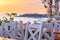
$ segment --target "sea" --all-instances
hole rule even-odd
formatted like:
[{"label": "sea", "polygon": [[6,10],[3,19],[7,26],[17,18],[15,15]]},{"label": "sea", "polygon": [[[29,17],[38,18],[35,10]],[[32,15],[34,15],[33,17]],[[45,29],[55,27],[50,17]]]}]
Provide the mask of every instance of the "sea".
[{"label": "sea", "polygon": [[[41,22],[43,22],[44,20],[44,22],[48,20],[49,19],[44,17],[43,19],[43,17],[39,18],[27,17],[13,17],[14,19],[14,21],[19,21],[17,22],[22,21],[24,22],[22,23],[26,23],[29,22],[34,23],[34,21]],[[10,17],[5,14],[0,14],[0,19],[4,20],[3,19],[4,17],[8,18]]]}]

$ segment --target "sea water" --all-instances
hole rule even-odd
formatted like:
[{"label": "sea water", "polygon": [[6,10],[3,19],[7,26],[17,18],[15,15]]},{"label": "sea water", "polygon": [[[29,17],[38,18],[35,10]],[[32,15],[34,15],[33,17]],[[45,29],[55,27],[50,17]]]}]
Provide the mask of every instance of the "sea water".
[{"label": "sea water", "polygon": [[[29,22],[34,23],[34,21],[40,22],[47,21],[49,19],[47,18],[42,18],[44,17],[39,18],[27,17],[13,17],[14,19],[14,21],[19,21],[17,22],[22,21],[24,22],[22,23],[26,23]],[[3,19],[3,17],[9,18],[10,17],[5,14],[0,14],[0,19],[4,20]]]},{"label": "sea water", "polygon": [[37,18],[25,17],[14,17],[14,21],[23,21],[23,23],[25,23],[29,22],[34,23],[34,21],[40,22],[47,21],[49,19],[47,18]]}]

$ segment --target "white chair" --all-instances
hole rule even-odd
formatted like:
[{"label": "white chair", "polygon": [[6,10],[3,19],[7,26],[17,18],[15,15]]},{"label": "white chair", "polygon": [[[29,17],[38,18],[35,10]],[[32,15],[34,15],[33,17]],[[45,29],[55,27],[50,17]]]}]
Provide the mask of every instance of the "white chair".
[{"label": "white chair", "polygon": [[3,20],[2,23],[0,26],[0,37],[3,37],[4,32],[3,27]]},{"label": "white chair", "polygon": [[[60,20],[55,19],[54,24],[54,32],[58,31],[56,32],[59,33],[60,29]],[[60,34],[56,34],[55,33],[55,37],[60,37]]]},{"label": "white chair", "polygon": [[[53,26],[52,22],[48,23],[49,22],[43,22],[42,26],[43,24],[43,28],[42,31],[43,29],[42,33],[42,37],[44,34],[47,39],[48,37],[48,40],[54,40],[54,35],[53,30]],[[50,33],[51,35],[50,37],[48,33],[47,34],[48,30],[52,33]],[[34,24],[38,24],[40,23],[36,23]]]},{"label": "white chair", "polygon": [[7,38],[9,37],[12,38],[16,38],[17,36],[17,22],[8,22],[7,24],[5,21],[3,25],[4,29],[4,33],[5,31],[4,37],[8,37]]},{"label": "white chair", "polygon": [[60,20],[56,20],[55,18],[54,25],[54,29],[56,30],[60,30]]},{"label": "white chair", "polygon": [[[48,23],[43,23],[43,36],[44,34],[47,39],[48,37],[48,40],[54,40],[54,37],[53,26],[52,22]],[[50,37],[49,34],[47,32],[49,29],[50,33]]]},{"label": "white chair", "polygon": [[[41,40],[42,36],[41,33],[42,35],[42,23],[38,24],[31,24],[28,22],[26,26],[25,33],[25,35],[24,40],[33,40],[31,39],[36,40]],[[31,36],[28,38],[29,34],[29,32]],[[38,35],[38,38],[37,38],[34,36]],[[34,30],[34,34],[33,31],[32,30]]]},{"label": "white chair", "polygon": [[23,39],[24,37],[24,26],[22,21],[21,20],[18,24],[17,32],[19,36],[18,38],[19,38]]}]

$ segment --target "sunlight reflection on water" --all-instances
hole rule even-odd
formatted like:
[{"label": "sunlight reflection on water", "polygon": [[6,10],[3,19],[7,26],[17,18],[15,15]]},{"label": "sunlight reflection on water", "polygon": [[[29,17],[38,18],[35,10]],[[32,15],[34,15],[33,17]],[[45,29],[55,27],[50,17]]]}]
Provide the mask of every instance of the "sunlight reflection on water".
[{"label": "sunlight reflection on water", "polygon": [[[14,21],[23,21],[23,23],[25,23],[29,21],[32,23],[34,23],[34,21],[35,21],[39,22],[48,20],[48,18],[36,18],[24,17],[14,17]],[[8,16],[5,14],[0,14],[0,19],[3,19],[3,17],[7,17],[9,20],[9,16]]]},{"label": "sunlight reflection on water", "polygon": [[32,23],[34,23],[34,21],[40,22],[38,21],[45,21],[49,19],[45,18],[34,18],[22,17],[14,17],[14,21],[20,21],[20,20],[24,22],[22,23],[25,23],[29,21]]}]

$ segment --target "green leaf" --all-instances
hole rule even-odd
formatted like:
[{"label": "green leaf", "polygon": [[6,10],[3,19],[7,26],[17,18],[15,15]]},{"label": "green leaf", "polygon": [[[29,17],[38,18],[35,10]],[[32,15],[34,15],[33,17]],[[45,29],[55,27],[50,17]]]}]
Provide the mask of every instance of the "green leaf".
[{"label": "green leaf", "polygon": [[0,18],[0,27],[2,24],[2,20]]}]

